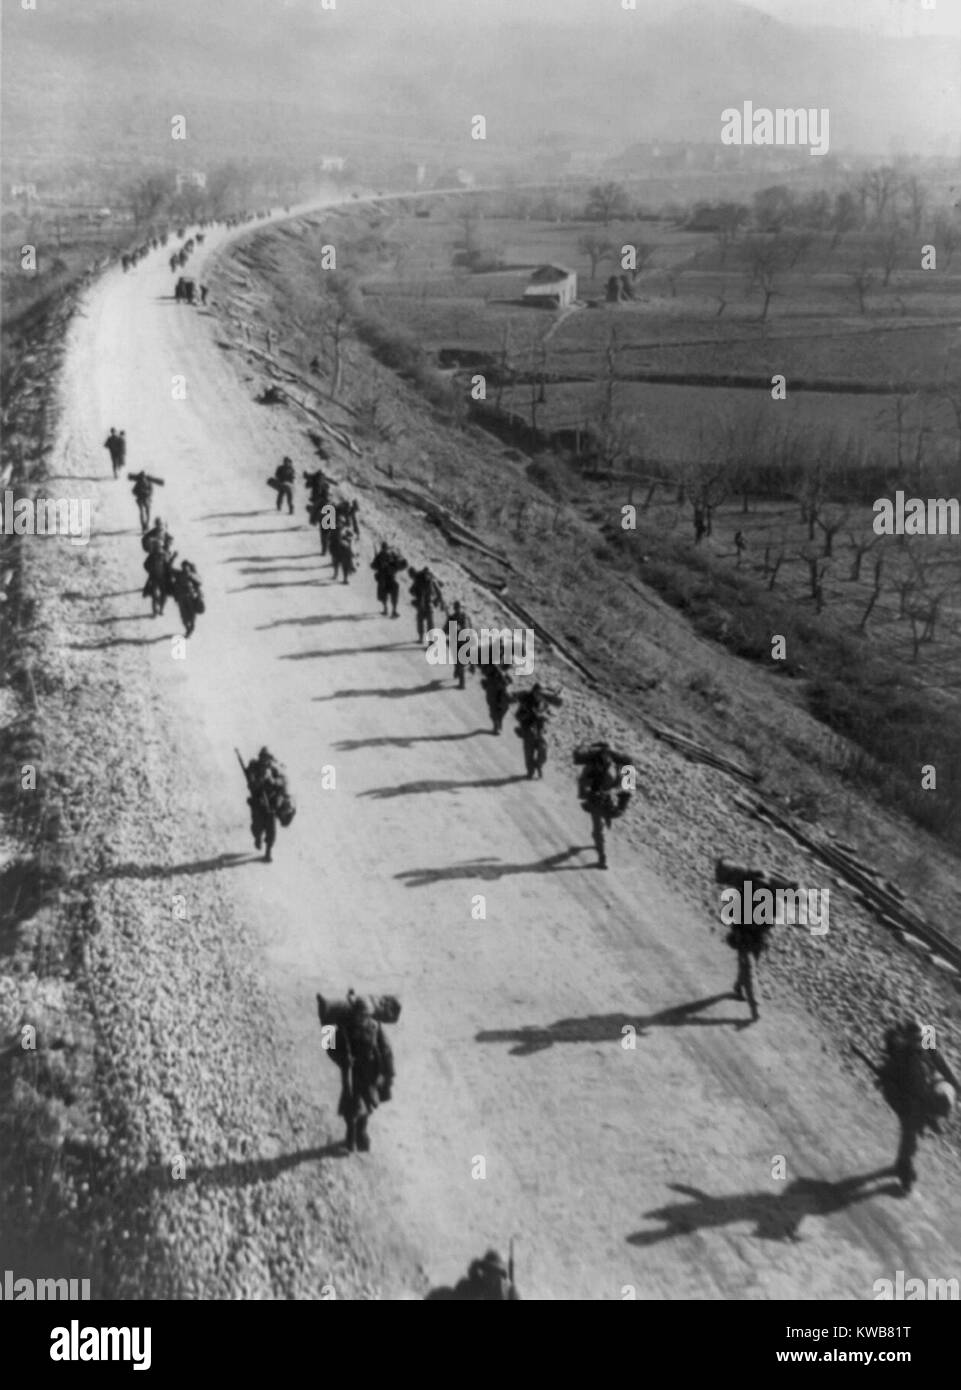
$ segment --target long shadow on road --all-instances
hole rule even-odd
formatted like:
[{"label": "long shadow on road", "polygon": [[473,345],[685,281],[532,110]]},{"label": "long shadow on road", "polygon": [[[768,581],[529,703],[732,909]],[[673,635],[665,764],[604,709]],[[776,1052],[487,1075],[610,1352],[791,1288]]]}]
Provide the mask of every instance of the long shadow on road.
[{"label": "long shadow on road", "polygon": [[171,633],[166,633],[152,638],[112,638],[96,643],[73,643],[65,644],[68,649],[80,651],[97,651],[124,645],[133,646],[143,646],[150,645],[165,641],[175,634]]},{"label": "long shadow on road", "polygon": [[325,587],[334,582],[329,579],[323,580],[318,578],[311,579],[288,581],[268,581],[251,583],[226,591],[230,594],[242,593],[249,590],[268,589],[277,589],[289,587]]},{"label": "long shadow on road", "polygon": [[264,862],[259,854],[249,852],[239,853],[235,852],[220,855],[214,858],[172,865],[128,863],[109,867],[79,877],[95,881],[117,879],[147,880],[157,878],[170,878],[218,871],[223,869],[240,867],[255,862]]},{"label": "long shadow on road", "polygon": [[295,527],[274,527],[270,528],[262,527],[258,528],[244,529],[225,532],[213,533],[212,538],[217,540],[235,536],[248,535],[291,534]]},{"label": "long shadow on road", "polygon": [[744,1019],[721,1017],[699,1017],[701,1013],[715,1004],[734,997],[727,993],[722,993],[646,1015],[618,1013],[561,1019],[545,1027],[526,1025],[516,1029],[481,1031],[476,1036],[474,1041],[488,1043],[513,1042],[517,1045],[510,1049],[510,1056],[528,1056],[559,1043],[622,1041],[624,1027],[632,1027],[638,1036],[645,1036],[647,1029],[658,1027],[703,1026],[732,1026],[741,1029]]},{"label": "long shadow on road", "polygon": [[361,622],[374,620],[381,615],[367,614],[327,614],[281,619],[256,627],[255,631],[266,631],[286,626],[313,626],[341,622]]},{"label": "long shadow on road", "polygon": [[348,656],[354,656],[371,653],[390,652],[409,648],[409,642],[383,644],[367,647],[345,647],[307,652],[292,653],[282,656],[280,659],[293,661]]},{"label": "long shadow on road", "polygon": [[676,1203],[645,1213],[646,1217],[663,1222],[660,1230],[636,1232],[625,1239],[634,1246],[645,1247],[698,1230],[719,1227],[748,1220],[755,1223],[754,1236],[759,1239],[796,1241],[800,1239],[799,1227],[806,1216],[829,1216],[857,1202],[879,1196],[901,1196],[900,1184],[890,1182],[876,1187],[879,1179],[891,1177],[892,1168],[887,1167],[834,1182],[812,1178],[799,1178],[790,1183],[781,1194],[765,1191],[714,1196],[682,1184],[670,1184],[670,1189],[691,1198],[687,1203]]},{"label": "long shadow on road", "polygon": [[255,516],[268,515],[271,509],[265,506],[264,508],[256,510],[206,514],[200,517],[192,519],[196,522],[201,522],[216,519],[246,519]]},{"label": "long shadow on road", "polygon": [[386,799],[408,795],[442,792],[455,792],[462,789],[496,789],[511,785],[519,781],[527,781],[526,774],[522,773],[516,775],[470,781],[444,780],[427,780],[411,782],[364,791],[358,796],[379,799]]},{"label": "long shadow on road", "polygon": [[395,879],[405,881],[408,888],[422,887],[439,882],[461,879],[494,881],[504,877],[522,874],[580,870],[586,866],[568,865],[563,862],[582,852],[582,847],[576,846],[541,860],[520,864],[505,864],[492,859],[477,860],[447,868],[410,870],[394,875]]},{"label": "long shadow on road", "polygon": [[404,736],[378,736],[366,739],[353,739],[341,740],[333,746],[339,751],[356,751],[363,748],[392,746],[402,748],[408,748],[417,744],[464,740],[486,734],[488,730],[483,727],[469,732],[434,735]]},{"label": "long shadow on road", "polygon": [[261,1182],[270,1182],[304,1163],[330,1158],[347,1158],[349,1155],[344,1143],[332,1141],[321,1147],[300,1150],[270,1158],[242,1160],[205,1167],[187,1167],[182,1178],[172,1176],[169,1165],[157,1164],[138,1171],[128,1179],[129,1186],[137,1192],[166,1189],[176,1190],[191,1186],[203,1187],[234,1188],[246,1187]]},{"label": "long shadow on road", "polygon": [[321,697],[313,697],[314,702],[326,702],[331,700],[351,698],[376,697],[388,699],[398,699],[422,694],[433,693],[443,688],[443,681],[432,681],[420,686],[383,688],[353,689],[336,691],[332,695]]}]

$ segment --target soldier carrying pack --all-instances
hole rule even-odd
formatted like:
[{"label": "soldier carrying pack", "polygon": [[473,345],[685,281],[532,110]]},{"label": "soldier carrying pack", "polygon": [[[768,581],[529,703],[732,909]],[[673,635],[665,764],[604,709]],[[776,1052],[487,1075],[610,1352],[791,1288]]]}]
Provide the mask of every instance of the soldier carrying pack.
[{"label": "soldier carrying pack", "polygon": [[248,801],[251,811],[251,829],[256,849],[260,851],[262,839],[265,844],[265,862],[271,862],[277,823],[286,828],[292,823],[296,809],[288,788],[285,773],[265,746],[250,764],[245,764],[238,750],[235,750],[246,780],[249,792]]},{"label": "soldier carrying pack", "polygon": [[346,1125],[345,1143],[349,1151],[369,1151],[368,1123],[370,1116],[379,1104],[390,1101],[395,1073],[393,1052],[382,1025],[398,1022],[402,1007],[395,996],[358,996],[351,988],[345,1000],[328,1001],[320,994],[316,995],[319,1022],[325,1032],[324,1047],[341,1073],[341,1092],[338,1110]]}]

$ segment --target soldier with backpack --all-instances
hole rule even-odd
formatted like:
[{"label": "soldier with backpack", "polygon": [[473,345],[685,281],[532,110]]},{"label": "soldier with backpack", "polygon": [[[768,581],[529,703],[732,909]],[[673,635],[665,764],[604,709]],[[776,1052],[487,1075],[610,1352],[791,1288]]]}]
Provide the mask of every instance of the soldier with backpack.
[{"label": "soldier with backpack", "polygon": [[508,1267],[497,1250],[489,1249],[482,1258],[473,1260],[469,1266],[467,1276],[452,1287],[441,1287],[431,1290],[424,1301],[520,1301],[513,1274],[513,1253]]},{"label": "soldier with backpack", "polygon": [[280,511],[285,500],[288,506],[288,512],[292,515],[294,510],[292,489],[296,478],[296,473],[292,460],[286,455],[277,468],[273,478],[268,480],[268,484],[277,492],[276,510]]},{"label": "soldier with backpack", "polygon": [[511,697],[509,687],[513,679],[505,668],[491,664],[482,668],[481,681],[485,694],[486,701],[493,728],[493,735],[500,735],[504,719],[510,707]]},{"label": "soldier with backpack", "polygon": [[434,627],[434,608],[442,606],[444,601],[441,589],[428,566],[420,570],[411,569],[411,581],[410,592],[416,616],[418,640],[423,642],[427,633]]},{"label": "soldier with backpack", "polygon": [[172,591],[184,625],[185,637],[190,637],[194,630],[197,616],[205,613],[205,605],[200,577],[194,565],[189,560],[184,560],[179,570],[172,570]]},{"label": "soldier with backpack", "polygon": [[390,617],[398,618],[399,584],[397,576],[407,568],[407,561],[384,540],[375,556],[371,567],[375,575],[378,601],[382,603],[382,614],[387,617],[389,601],[392,608]]},{"label": "soldier with backpack", "polygon": [[146,533],[149,525],[152,496],[154,485],[164,486],[163,480],[147,474],[142,470],[135,474],[127,474],[133,479],[134,485],[132,489],[132,493],[137,504],[142,532]]},{"label": "soldier with backpack", "polygon": [[104,445],[108,451],[111,461],[114,478],[117,478],[124,469],[126,444],[124,432],[118,434],[112,425]]},{"label": "soldier with backpack", "polygon": [[145,543],[150,536],[150,545],[145,545],[147,555],[143,565],[147,578],[141,595],[151,600],[153,617],[163,615],[167,597],[170,591],[172,558],[169,546],[164,544],[164,540],[169,540],[167,533],[156,529],[143,538]]},{"label": "soldier with backpack", "polygon": [[461,656],[461,648],[462,638],[470,635],[470,620],[459,600],[454,602],[452,610],[447,614],[447,631],[451,638],[452,649],[450,655],[456,666],[455,678],[459,689],[466,689],[466,675],[470,662]]},{"label": "soldier with backpack", "polygon": [[732,994],[735,999],[748,1002],[753,1023],[760,1019],[757,998],[757,972],[762,955],[767,951],[773,922],[754,922],[751,907],[752,887],[769,889],[775,893],[778,887],[789,886],[759,871],[732,865],[719,858],[715,867],[715,879],[717,883],[736,889],[740,896],[740,911],[735,914],[735,920],[725,919],[731,927],[725,941],[737,954],[738,970]]},{"label": "soldier with backpack", "polygon": [[582,749],[575,750],[573,762],[581,767],[578,782],[578,797],[583,808],[591,817],[593,842],[598,854],[598,868],[604,870],[608,868],[605,847],[605,828],[609,829],[613,820],[624,814],[631,797],[631,791],[623,786],[623,772],[632,766],[630,759],[614,750],[605,742],[601,741]]},{"label": "soldier with backpack", "polygon": [[369,1118],[378,1105],[390,1101],[395,1073],[393,1051],[382,1026],[399,1020],[401,1005],[394,996],[358,996],[350,989],[345,1000],[328,1001],[320,994],[316,995],[319,1021],[324,1032],[324,1048],[341,1073],[341,1093],[337,1112],[346,1123],[345,1143],[349,1151],[370,1151]]},{"label": "soldier with backpack", "polygon": [[885,1059],[875,1071],[876,1082],[888,1103],[898,1116],[901,1132],[894,1170],[907,1196],[917,1179],[914,1161],[919,1139],[927,1129],[940,1133],[940,1120],[948,1118],[954,1108],[959,1082],[948,1064],[935,1047],[924,1047],[924,1028],[915,1020],[908,1020],[887,1030],[885,1037]]},{"label": "soldier with backpack", "polygon": [[522,739],[527,777],[530,781],[536,776],[542,779],[542,770],[547,760],[546,730],[550,716],[550,705],[560,705],[560,695],[546,693],[538,682],[529,690],[518,696],[517,702],[515,734]]},{"label": "soldier with backpack", "polygon": [[249,791],[248,802],[251,812],[251,828],[256,850],[260,850],[262,840],[265,846],[264,862],[272,862],[272,849],[275,842],[278,821],[283,827],[289,826],[296,812],[287,785],[285,773],[265,746],[255,759],[245,765],[238,751],[237,756],[243,770]]}]

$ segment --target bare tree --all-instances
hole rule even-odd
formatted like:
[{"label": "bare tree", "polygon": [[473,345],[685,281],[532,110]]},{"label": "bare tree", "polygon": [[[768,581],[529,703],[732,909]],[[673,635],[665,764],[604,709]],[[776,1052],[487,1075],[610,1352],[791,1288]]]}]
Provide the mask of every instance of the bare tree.
[{"label": "bare tree", "polygon": [[888,164],[869,171],[863,177],[859,187],[864,190],[863,196],[866,202],[873,203],[874,220],[881,223],[886,213],[893,205],[900,189],[898,170]]},{"label": "bare tree", "polygon": [[629,203],[626,191],[623,186],[615,182],[608,182],[591,187],[585,212],[586,217],[592,220],[601,220],[606,227],[615,218],[626,216],[629,210]]},{"label": "bare tree", "polygon": [[749,294],[758,288],[763,296],[763,304],[760,320],[763,324],[766,321],[772,299],[780,293],[776,286],[776,279],[783,265],[783,252],[777,238],[751,237],[746,244],[750,271],[748,286]]},{"label": "bare tree", "polygon": [[949,216],[943,215],[936,220],[934,230],[934,244],[941,259],[940,265],[943,270],[949,268],[955,252],[961,244],[961,229],[955,221]]},{"label": "bare tree", "polygon": [[588,233],[579,238],[578,247],[579,252],[588,258],[590,263],[590,275],[592,279],[596,277],[597,268],[600,263],[616,255],[616,249],[611,241],[595,233]]},{"label": "bare tree", "polygon": [[800,558],[807,564],[811,597],[815,605],[815,610],[819,615],[822,611],[824,604],[824,591],[823,582],[831,561],[820,555],[811,547],[807,546],[799,552]]},{"label": "bare tree", "polygon": [[823,555],[828,558],[832,558],[834,537],[846,523],[850,515],[849,508],[842,511],[825,514],[823,510],[816,519],[818,525],[824,534],[824,546]]},{"label": "bare tree", "polygon": [[831,250],[835,250],[844,235],[858,226],[860,220],[857,199],[850,191],[843,191],[837,194],[831,224],[833,234],[831,245]]},{"label": "bare tree", "polygon": [[884,561],[884,557],[881,553],[875,558],[873,588],[867,604],[858,626],[858,631],[863,633],[866,629],[869,618],[880,597],[882,590],[882,576]]},{"label": "bare tree", "polygon": [[904,180],[903,189],[908,205],[911,229],[914,236],[919,235],[924,217],[927,202],[926,191],[920,178],[915,174],[911,174]]},{"label": "bare tree", "polygon": [[877,240],[876,247],[878,259],[883,272],[882,286],[887,287],[894,271],[902,258],[904,250],[904,238],[903,229],[899,223],[891,222]]},{"label": "bare tree", "polygon": [[873,533],[857,532],[848,532],[848,536],[853,552],[852,568],[849,577],[849,582],[858,582],[860,578],[862,565],[864,557],[874,546],[880,538]]},{"label": "bare tree", "polygon": [[860,312],[863,316],[866,312],[866,296],[875,284],[875,277],[863,260],[861,266],[854,272],[849,273],[849,279],[857,298]]}]

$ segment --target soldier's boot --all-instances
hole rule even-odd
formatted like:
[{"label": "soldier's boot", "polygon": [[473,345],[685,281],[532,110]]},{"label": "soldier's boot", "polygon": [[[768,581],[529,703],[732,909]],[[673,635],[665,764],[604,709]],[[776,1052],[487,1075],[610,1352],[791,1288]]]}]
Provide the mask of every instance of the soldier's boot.
[{"label": "soldier's boot", "polygon": [[917,1148],[918,1132],[911,1126],[902,1123],[902,1134],[895,1166],[895,1172],[901,1183],[903,1190],[906,1196],[915,1184],[917,1175],[914,1167],[913,1160]]},{"label": "soldier's boot", "polygon": [[459,665],[456,679],[457,679],[458,688],[462,690],[466,688],[466,669],[463,665]]},{"label": "soldier's boot", "polygon": [[606,857],[604,832],[603,825],[599,816],[595,815],[592,818],[593,841],[598,854],[598,868],[606,870],[608,866]]},{"label": "soldier's boot", "polygon": [[753,961],[747,956],[744,977],[744,990],[751,1012],[752,1022],[759,1021],[760,1014],[756,996],[756,981]]},{"label": "soldier's boot", "polygon": [[353,1119],[346,1120],[346,1129],[345,1144],[349,1152],[355,1152],[357,1147],[356,1132],[356,1125]]},{"label": "soldier's boot", "polygon": [[368,1152],[370,1149],[370,1140],[368,1132],[368,1116],[365,1114],[357,1117],[356,1126],[356,1137],[357,1149],[361,1152]]}]

